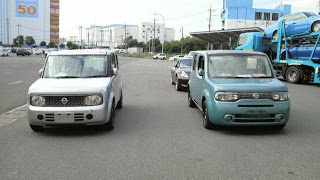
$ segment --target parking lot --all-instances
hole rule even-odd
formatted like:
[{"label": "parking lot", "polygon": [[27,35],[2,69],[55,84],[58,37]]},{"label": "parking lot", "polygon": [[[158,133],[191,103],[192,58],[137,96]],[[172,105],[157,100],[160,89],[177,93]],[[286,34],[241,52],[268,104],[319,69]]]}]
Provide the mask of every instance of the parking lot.
[{"label": "parking lot", "polygon": [[[120,71],[124,85],[124,108],[116,111],[115,130],[107,132],[98,127],[84,127],[51,128],[42,133],[35,133],[30,129],[25,114],[8,123],[1,125],[4,120],[0,118],[0,179],[152,179],[320,179],[320,157],[320,124],[319,119],[320,85],[288,84],[291,101],[291,118],[284,130],[262,127],[224,127],[214,131],[206,130],[202,125],[201,112],[197,109],[190,109],[187,104],[187,92],[177,92],[170,82],[170,70],[174,62],[168,61],[128,58],[120,57]],[[28,87],[37,79],[39,70],[45,60],[39,56],[23,57],[17,57],[12,55],[8,57],[0,57],[0,115],[25,104],[26,104]],[[18,111],[23,113],[23,108]]]}]

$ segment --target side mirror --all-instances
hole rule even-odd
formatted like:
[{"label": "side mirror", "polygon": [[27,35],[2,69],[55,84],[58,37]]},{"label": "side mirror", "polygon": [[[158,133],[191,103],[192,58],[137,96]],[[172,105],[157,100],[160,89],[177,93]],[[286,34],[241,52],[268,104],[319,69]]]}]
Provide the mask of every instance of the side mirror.
[{"label": "side mirror", "polygon": [[40,69],[39,72],[39,77],[41,77],[43,72],[43,69]]},{"label": "side mirror", "polygon": [[118,75],[118,69],[117,68],[113,68],[113,75],[116,76]]},{"label": "side mirror", "polygon": [[199,73],[199,76],[203,77],[204,75],[204,70],[200,69],[198,73]]}]

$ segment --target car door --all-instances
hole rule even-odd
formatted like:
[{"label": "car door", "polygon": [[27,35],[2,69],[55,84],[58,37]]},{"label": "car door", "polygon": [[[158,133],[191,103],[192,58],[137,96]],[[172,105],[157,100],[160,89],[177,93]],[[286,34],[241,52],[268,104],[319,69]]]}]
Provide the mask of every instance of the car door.
[{"label": "car door", "polygon": [[292,35],[293,31],[294,33],[293,28],[293,26],[294,14],[290,15],[284,17],[286,32],[286,36]]},{"label": "car door", "polygon": [[296,13],[295,15],[294,13],[293,29],[293,34],[298,34],[303,33],[308,31],[308,26],[307,17],[302,13]]},{"label": "car door", "polygon": [[195,80],[194,85],[195,85],[194,89],[196,89],[196,90],[193,97],[197,104],[201,107],[202,95],[203,90],[204,86],[204,76],[200,76],[199,72],[201,71],[199,70],[205,70],[205,56],[201,54],[199,54],[197,58],[197,61],[195,75]]},{"label": "car door", "polygon": [[120,78],[118,62],[117,58],[115,54],[112,54],[111,59],[111,67],[112,71],[114,68],[117,72],[115,75],[113,72],[112,81],[112,90],[115,96],[116,104],[119,101],[120,97]]},{"label": "car door", "polygon": [[196,80],[196,70],[198,58],[198,54],[196,52],[193,56],[193,64],[192,69],[190,75],[189,84],[190,94],[193,100],[194,100],[195,95],[195,91],[197,91],[196,84],[195,86]]}]

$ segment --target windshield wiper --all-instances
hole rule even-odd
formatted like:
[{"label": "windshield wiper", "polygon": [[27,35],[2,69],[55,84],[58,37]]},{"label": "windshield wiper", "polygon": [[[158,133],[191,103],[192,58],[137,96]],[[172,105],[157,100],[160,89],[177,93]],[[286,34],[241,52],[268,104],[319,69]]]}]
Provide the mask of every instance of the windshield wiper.
[{"label": "windshield wiper", "polygon": [[60,77],[55,77],[59,79],[62,78],[67,78],[65,79],[70,78],[81,78],[77,76],[58,76]]},{"label": "windshield wiper", "polygon": [[96,78],[105,77],[109,77],[106,75],[95,75],[91,76],[87,76],[82,78]]}]

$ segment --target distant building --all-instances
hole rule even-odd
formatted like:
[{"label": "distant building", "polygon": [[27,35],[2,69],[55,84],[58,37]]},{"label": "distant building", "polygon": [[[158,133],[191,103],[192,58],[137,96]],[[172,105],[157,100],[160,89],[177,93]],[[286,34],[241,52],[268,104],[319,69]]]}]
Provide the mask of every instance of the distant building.
[{"label": "distant building", "polygon": [[282,4],[278,6],[273,9],[267,9],[253,8],[253,0],[223,0],[223,8],[221,16],[222,25],[222,29],[233,29],[242,28],[255,27],[259,27],[263,29],[268,26],[273,24],[281,17],[291,13],[291,5],[282,5]]},{"label": "distant building", "polygon": [[50,42],[59,43],[59,13],[60,5],[59,0],[0,0],[0,40],[4,44],[13,43],[13,39],[19,35],[28,36],[32,36],[35,40],[38,45],[41,41]]},{"label": "distant building", "polygon": [[[93,25],[86,29],[86,35],[85,39],[84,44],[88,46],[107,46],[111,48],[115,48],[120,45],[124,45],[124,40],[131,35],[133,39],[137,39],[138,42],[145,42],[151,40],[154,36],[153,29],[154,23],[148,23],[144,22],[139,25],[114,24],[106,26],[97,26]],[[163,24],[156,23],[155,30],[156,34],[155,38],[158,38],[162,43],[164,39],[163,36],[164,28]],[[165,41],[170,41],[174,40],[175,36],[175,30],[171,28],[165,28]]]}]

